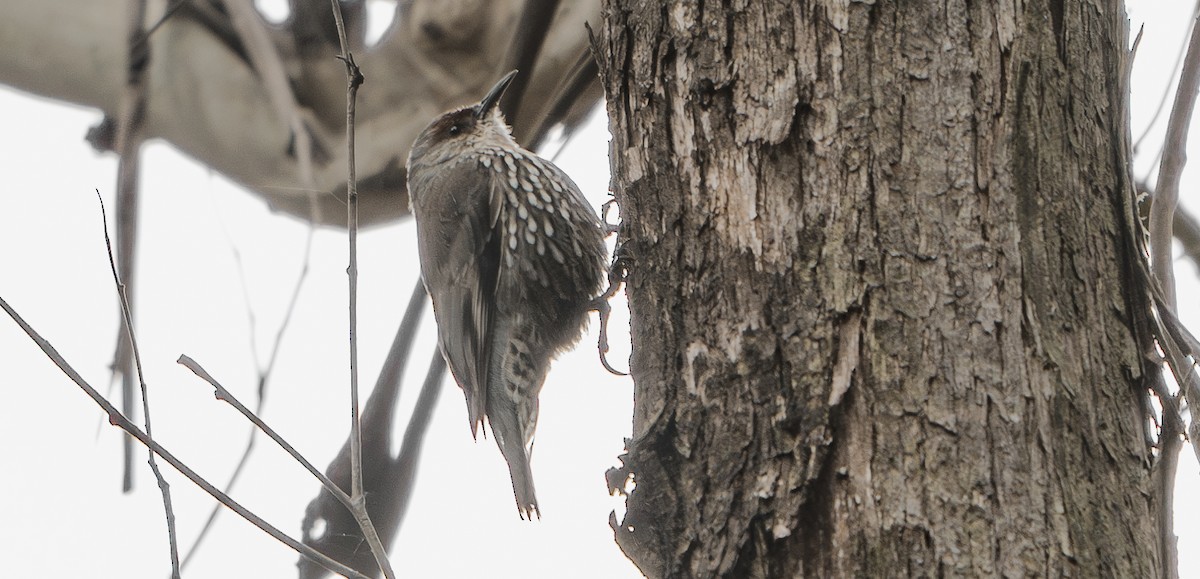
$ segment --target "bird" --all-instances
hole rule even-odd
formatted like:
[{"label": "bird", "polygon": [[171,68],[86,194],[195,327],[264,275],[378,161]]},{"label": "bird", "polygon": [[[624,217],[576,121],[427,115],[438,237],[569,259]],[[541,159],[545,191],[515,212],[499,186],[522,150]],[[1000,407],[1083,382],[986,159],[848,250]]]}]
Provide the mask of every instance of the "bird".
[{"label": "bird", "polygon": [[476,437],[485,419],[508,466],[519,514],[522,520],[540,516],[529,459],[538,415],[538,398],[552,359],[578,343],[602,287],[606,261],[605,234],[599,218],[576,185],[560,168],[516,143],[497,103],[517,73],[515,69],[498,81],[478,103],[446,112],[432,120],[416,139],[407,160],[407,186],[416,228],[422,280],[432,300],[438,331],[439,346],[458,385],[464,392],[472,436]]}]

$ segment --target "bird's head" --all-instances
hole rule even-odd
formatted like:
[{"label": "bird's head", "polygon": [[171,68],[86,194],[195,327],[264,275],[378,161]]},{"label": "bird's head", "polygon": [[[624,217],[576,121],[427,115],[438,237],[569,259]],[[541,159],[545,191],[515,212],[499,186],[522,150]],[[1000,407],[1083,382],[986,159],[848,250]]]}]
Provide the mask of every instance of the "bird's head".
[{"label": "bird's head", "polygon": [[498,106],[498,102],[518,72],[513,70],[498,81],[479,103],[447,112],[434,119],[420,134],[414,143],[409,158],[410,168],[414,160],[429,163],[445,162],[479,144],[486,144],[490,141],[499,144],[513,144],[510,131]]}]

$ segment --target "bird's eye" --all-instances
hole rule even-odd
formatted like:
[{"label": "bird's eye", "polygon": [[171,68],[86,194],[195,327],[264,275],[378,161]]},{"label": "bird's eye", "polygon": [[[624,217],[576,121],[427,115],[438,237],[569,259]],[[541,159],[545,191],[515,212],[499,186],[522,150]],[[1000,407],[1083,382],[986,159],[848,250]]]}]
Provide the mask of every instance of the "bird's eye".
[{"label": "bird's eye", "polygon": [[456,125],[451,125],[451,126],[448,131],[450,135],[454,136],[458,135],[461,131],[461,127],[459,125],[455,124]]}]

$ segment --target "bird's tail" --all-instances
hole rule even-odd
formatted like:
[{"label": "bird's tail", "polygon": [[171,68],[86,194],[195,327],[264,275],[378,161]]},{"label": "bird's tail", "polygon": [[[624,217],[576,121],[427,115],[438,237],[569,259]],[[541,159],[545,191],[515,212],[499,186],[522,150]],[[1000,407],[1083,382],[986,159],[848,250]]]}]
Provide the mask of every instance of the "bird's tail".
[{"label": "bird's tail", "polygon": [[509,401],[507,403],[489,404],[488,419],[497,444],[508,464],[514,492],[520,516],[524,519],[532,520],[534,515],[541,518],[537,503],[527,447],[524,443],[525,437],[515,406]]}]

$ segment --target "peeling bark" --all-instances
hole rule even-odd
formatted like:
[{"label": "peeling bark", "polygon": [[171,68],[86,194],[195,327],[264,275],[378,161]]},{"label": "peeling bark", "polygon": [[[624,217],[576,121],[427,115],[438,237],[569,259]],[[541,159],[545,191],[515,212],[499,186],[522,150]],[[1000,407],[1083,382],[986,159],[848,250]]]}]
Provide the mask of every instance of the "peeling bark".
[{"label": "peeling bark", "polygon": [[1062,2],[664,2],[605,0],[601,70],[611,119],[613,188],[622,209],[624,245],[633,263],[628,283],[634,351],[631,367],[636,382],[634,431],[624,463],[635,484],[624,520],[613,524],[619,545],[649,577],[1022,576],[1155,576],[1159,571],[1149,443],[1143,434],[1145,401],[1139,345],[1131,326],[1132,309],[1147,307],[1122,279],[1123,265],[1140,258],[1125,237],[1127,184],[1115,143],[1123,139],[1121,55],[1128,38],[1120,0]]}]

